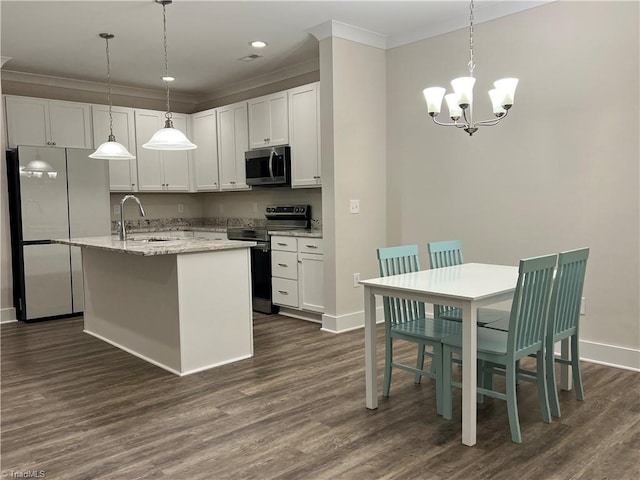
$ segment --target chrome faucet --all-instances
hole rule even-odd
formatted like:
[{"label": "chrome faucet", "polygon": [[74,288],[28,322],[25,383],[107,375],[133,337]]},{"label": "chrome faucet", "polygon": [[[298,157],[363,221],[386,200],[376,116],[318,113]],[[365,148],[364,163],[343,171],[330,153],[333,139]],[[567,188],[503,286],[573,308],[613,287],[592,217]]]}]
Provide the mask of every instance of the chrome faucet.
[{"label": "chrome faucet", "polygon": [[122,199],[120,203],[120,219],[118,233],[119,231],[119,238],[122,242],[126,240],[126,231],[124,219],[124,206],[125,202],[129,199],[133,199],[137,203],[139,208],[140,216],[145,217],[145,212],[139,200],[136,196],[132,195],[125,195]]}]

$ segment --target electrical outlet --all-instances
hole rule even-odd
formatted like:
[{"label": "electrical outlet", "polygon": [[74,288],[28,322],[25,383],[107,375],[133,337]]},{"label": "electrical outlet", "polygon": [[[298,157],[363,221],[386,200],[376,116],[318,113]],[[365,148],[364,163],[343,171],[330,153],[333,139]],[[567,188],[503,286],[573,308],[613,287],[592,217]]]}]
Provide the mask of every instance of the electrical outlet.
[{"label": "electrical outlet", "polygon": [[177,209],[178,213],[183,213],[184,211],[184,205],[180,203],[177,204]]},{"label": "electrical outlet", "polygon": [[580,315],[586,315],[586,298],[584,297],[583,296],[581,300],[580,311]]},{"label": "electrical outlet", "polygon": [[356,288],[360,287],[361,285],[359,284],[360,280],[360,273],[354,273],[353,276],[353,287]]},{"label": "electrical outlet", "polygon": [[252,205],[253,213],[258,213],[258,204],[257,202],[253,202]]},{"label": "electrical outlet", "polygon": [[349,213],[352,214],[359,214],[360,212],[360,207],[359,200],[355,199],[357,200],[350,200],[350,208]]},{"label": "electrical outlet", "polygon": [[114,216],[118,216],[119,214],[119,205],[115,204],[117,205],[113,205],[113,214]]}]

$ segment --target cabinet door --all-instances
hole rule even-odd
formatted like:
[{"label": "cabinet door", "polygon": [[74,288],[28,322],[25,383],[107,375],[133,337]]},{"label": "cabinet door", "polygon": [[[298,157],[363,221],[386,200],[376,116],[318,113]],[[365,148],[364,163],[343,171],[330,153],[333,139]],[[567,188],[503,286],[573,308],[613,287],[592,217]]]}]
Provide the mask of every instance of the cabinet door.
[{"label": "cabinet door", "polygon": [[[189,191],[190,187],[189,156],[188,151],[162,151],[161,159],[162,158],[164,190],[173,191]],[[172,117],[174,127],[188,136],[187,121],[187,115],[184,114],[174,113]],[[164,111],[162,115],[164,118]]]},{"label": "cabinet door", "polygon": [[284,145],[289,143],[288,117],[287,98],[287,92],[282,92],[269,96],[269,112],[270,116],[269,121],[270,125],[269,140],[269,146]]},{"label": "cabinet door", "polygon": [[6,119],[7,125],[7,140],[9,148],[15,148],[19,145],[45,146],[49,144],[50,133],[49,130],[49,104],[48,100],[27,97],[11,96],[5,96]]},{"label": "cabinet door", "polygon": [[91,114],[90,105],[76,102],[66,102],[51,100],[49,104],[50,127],[51,139],[52,144],[58,147],[83,148],[92,148],[93,144],[91,130]]},{"label": "cabinet door", "polygon": [[249,145],[251,149],[261,148],[269,145],[268,138],[270,134],[269,115],[269,103],[267,97],[260,97],[260,98],[249,100],[248,105],[249,139]]},{"label": "cabinet door", "polygon": [[[116,141],[125,146],[130,153],[136,155],[134,109],[123,107],[112,107],[113,131]],[[109,161],[110,190],[120,192],[137,191],[137,161],[133,160],[113,160]],[[110,132],[109,123],[109,107],[104,105],[92,105],[92,111],[94,144],[96,148],[107,140]]]},{"label": "cabinet door", "polygon": [[313,254],[299,253],[299,305],[301,309],[317,312],[324,313],[324,278],[323,255]]},{"label": "cabinet door", "polygon": [[290,140],[292,160],[292,187],[321,187],[320,166],[320,139],[319,116],[319,93],[318,84],[312,84],[293,89],[288,92],[289,122]]},{"label": "cabinet door", "polygon": [[162,156],[160,151],[146,149],[142,147],[163,124],[164,113],[160,112],[147,110],[135,110],[136,147],[137,153],[138,185],[140,191],[160,191],[164,189],[164,180],[162,168]]},{"label": "cabinet door", "polygon": [[218,117],[218,139],[219,157],[220,185],[222,190],[248,189],[249,187],[246,183],[246,174],[244,154],[248,147],[247,102],[242,102],[237,104],[219,108],[217,113]]},{"label": "cabinet door", "polygon": [[218,147],[216,125],[216,111],[212,109],[194,114],[192,117],[192,124],[193,128],[192,137],[192,141],[199,147],[192,151],[194,161],[196,188],[199,191],[214,191],[219,190],[218,157]]},{"label": "cabinet door", "polygon": [[254,99],[248,101],[249,117],[249,141],[251,149],[287,144],[288,142],[288,123],[287,92],[278,93]]}]

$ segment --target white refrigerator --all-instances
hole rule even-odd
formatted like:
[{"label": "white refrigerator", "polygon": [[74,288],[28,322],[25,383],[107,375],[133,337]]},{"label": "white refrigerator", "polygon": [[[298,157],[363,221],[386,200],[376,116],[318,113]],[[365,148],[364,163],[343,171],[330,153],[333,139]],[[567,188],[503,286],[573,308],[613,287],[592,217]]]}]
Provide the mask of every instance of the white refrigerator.
[{"label": "white refrigerator", "polygon": [[7,168],[11,232],[14,304],[19,320],[28,321],[67,317],[82,313],[84,307],[81,257],[80,248],[51,243],[51,239],[62,238],[110,235],[110,214],[108,161],[87,158],[92,150],[49,147],[20,146],[7,152]]}]

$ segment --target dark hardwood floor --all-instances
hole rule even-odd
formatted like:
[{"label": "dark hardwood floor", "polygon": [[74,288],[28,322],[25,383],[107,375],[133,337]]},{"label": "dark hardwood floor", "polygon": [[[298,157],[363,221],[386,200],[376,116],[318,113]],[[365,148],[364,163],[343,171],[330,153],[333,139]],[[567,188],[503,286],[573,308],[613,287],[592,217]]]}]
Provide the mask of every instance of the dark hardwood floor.
[{"label": "dark hardwood floor", "polygon": [[[1,445],[2,475],[7,478],[44,473],[46,479],[222,479],[341,479],[354,480],[393,479],[637,479],[640,475],[640,373],[583,363],[586,402],[577,402],[572,392],[561,392],[562,418],[546,425],[541,421],[534,384],[524,384],[518,390],[523,444],[511,443],[505,402],[490,399],[478,408],[477,446],[469,448],[461,445],[460,394],[455,395],[454,421],[446,421],[436,415],[433,381],[415,385],[411,374],[396,371],[389,399],[381,399],[379,409],[371,412],[364,407],[363,330],[336,335],[321,332],[317,324],[279,316],[259,315],[254,320],[255,358],[180,378],[83,333],[81,318],[32,324],[2,324]],[[382,373],[383,331],[379,329],[379,369]],[[414,346],[397,349],[400,355],[413,359]]]}]

